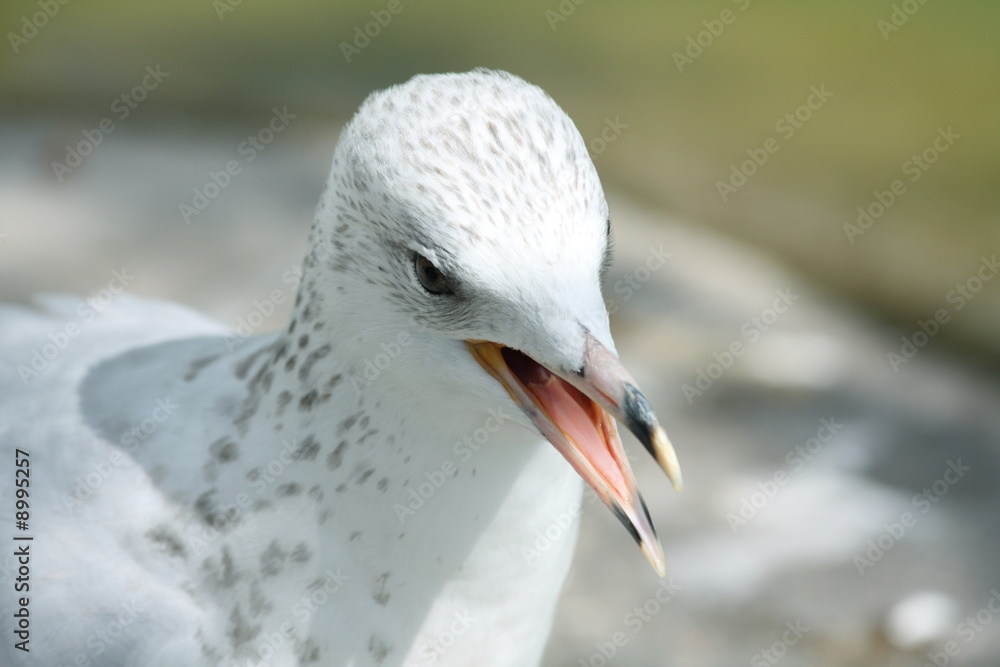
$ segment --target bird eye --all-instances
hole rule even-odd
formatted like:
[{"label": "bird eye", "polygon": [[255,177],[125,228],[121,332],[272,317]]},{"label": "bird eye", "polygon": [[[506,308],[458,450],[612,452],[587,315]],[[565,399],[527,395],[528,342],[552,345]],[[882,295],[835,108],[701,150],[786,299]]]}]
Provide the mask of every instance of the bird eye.
[{"label": "bird eye", "polygon": [[426,291],[435,295],[454,294],[449,280],[430,260],[418,253],[414,253],[414,267],[418,280]]}]

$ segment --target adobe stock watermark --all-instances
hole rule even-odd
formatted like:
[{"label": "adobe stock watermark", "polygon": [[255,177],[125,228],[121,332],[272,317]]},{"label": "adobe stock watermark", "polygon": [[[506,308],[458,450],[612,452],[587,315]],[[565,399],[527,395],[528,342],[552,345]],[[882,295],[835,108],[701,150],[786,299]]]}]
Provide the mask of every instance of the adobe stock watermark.
[{"label": "adobe stock watermark", "polygon": [[369,21],[362,25],[356,25],[353,32],[353,38],[351,42],[341,41],[339,47],[348,64],[368,46],[373,39],[377,38],[392,21],[394,17],[400,14],[406,8],[401,0],[389,0],[383,9],[369,11],[373,20]]},{"label": "adobe stock watermark", "polygon": [[609,118],[605,118],[603,127],[598,136],[590,140],[588,144],[589,151],[591,156],[596,156],[601,154],[606,151],[608,146],[616,141],[629,126],[620,120],[620,116],[616,115],[613,119]]},{"label": "adobe stock watermark", "polygon": [[111,115],[100,120],[94,128],[83,131],[81,139],[76,143],[65,147],[65,157],[62,162],[55,160],[51,164],[54,174],[59,182],[72,173],[105,139],[117,129],[115,119],[121,122],[126,120],[130,115],[171,73],[163,71],[158,63],[158,65],[145,67],[145,73],[140,82],[128,91],[116,97],[110,106]]},{"label": "adobe stock watermark", "polygon": [[[148,598],[134,598],[129,601],[124,601],[112,609],[102,609],[102,615],[112,618],[106,624],[88,635],[85,641],[88,651],[81,651],[74,656],[71,664],[78,667],[94,667],[101,664],[106,664],[105,659],[100,657],[123,638],[127,633],[131,632],[141,615],[148,611]],[[23,630],[14,630],[14,635],[23,640],[14,646],[26,652],[30,652],[29,640],[21,635],[28,633]],[[15,613],[13,617],[18,617],[19,613]]]},{"label": "adobe stock watermark", "polygon": [[640,633],[683,589],[671,578],[659,580],[656,591],[641,603],[636,605],[624,615],[622,622],[623,628],[615,631],[604,641],[595,642],[595,651],[586,658],[580,658],[578,662],[580,667],[605,667],[611,663],[620,650],[628,644],[630,640]]},{"label": "adobe stock watermark", "polygon": [[436,469],[424,471],[424,479],[418,483],[409,485],[404,498],[393,505],[393,509],[400,523],[404,523],[419,510],[445,486],[458,472],[459,464],[469,461],[507,421],[513,420],[513,416],[501,406],[487,410],[488,415],[483,424],[464,436],[453,444],[452,449],[453,456],[442,461]]},{"label": "adobe stock watermark", "polygon": [[725,517],[734,535],[756,517],[759,513],[778,493],[780,489],[788,484],[796,473],[800,471],[823,450],[824,446],[832,442],[837,434],[845,428],[832,417],[821,419],[819,428],[813,437],[789,450],[784,459],[788,468],[776,470],[770,479],[756,482],[756,490],[741,499],[738,511],[727,513]]},{"label": "adobe stock watermark", "polygon": [[[586,156],[580,156],[573,160],[572,166],[561,167],[553,179],[546,181],[544,189],[531,203],[532,208],[541,218],[554,209],[554,205],[561,201],[566,195],[566,191],[572,191],[581,174],[588,173],[595,169],[592,157],[604,152],[620,135],[619,130],[627,129],[628,125],[621,123],[620,127],[616,127],[617,120],[605,119],[605,131],[611,141],[606,141],[603,136],[594,137],[587,148],[588,152]],[[484,151],[489,150],[486,146],[482,146]],[[472,139],[478,143],[476,137]]]},{"label": "adobe stock watermark", "polygon": [[963,465],[960,458],[946,461],[947,466],[941,477],[933,482],[911,498],[911,505],[914,511],[904,511],[897,520],[883,524],[883,532],[873,539],[868,540],[866,552],[853,556],[852,561],[861,576],[865,576],[865,571],[873,567],[904,537],[908,530],[917,525],[920,517],[925,515],[947,495],[952,487],[960,482],[971,469],[970,466]]},{"label": "adobe stock watermark", "polygon": [[752,667],[765,667],[776,664],[787,655],[789,649],[797,644],[811,629],[799,619],[785,622],[785,629],[780,639],[775,641],[768,647],[751,656],[750,663]]},{"label": "adobe stock watermark", "polygon": [[165,398],[157,398],[148,416],[135,423],[120,435],[119,441],[120,447],[113,447],[107,457],[90,464],[92,470],[76,477],[71,493],[62,495],[62,506],[72,514],[87,500],[95,495],[101,486],[111,478],[120,467],[131,467],[132,463],[127,454],[133,452],[156,433],[162,424],[166,422],[179,407],[169,396]]},{"label": "adobe stock watermark", "polygon": [[244,515],[255,504],[255,500],[281,479],[286,471],[297,461],[310,460],[309,455],[314,458],[319,446],[308,436],[301,440],[289,439],[282,441],[279,452],[265,464],[251,469],[247,474],[243,490],[230,497],[232,501],[211,502],[211,494],[206,495],[207,500],[197,502],[196,508],[205,520],[201,522],[194,522],[184,529],[184,544],[195,554],[199,554],[220,537]]},{"label": "adobe stock watermark", "polygon": [[889,351],[886,356],[891,369],[896,373],[913,359],[951,320],[952,314],[961,311],[1000,271],[1000,265],[995,254],[988,258],[983,256],[977,269],[965,280],[957,284],[945,297],[945,303],[952,305],[951,309],[943,307],[937,309],[927,320],[918,320],[916,329],[900,338],[901,344],[898,351]]},{"label": "adobe stock watermark", "polygon": [[413,337],[408,331],[400,331],[393,340],[381,342],[379,347],[380,351],[364,359],[360,364],[360,374],[351,374],[351,384],[355,391],[360,393],[362,388],[378,379],[384,371],[388,369],[403,353],[413,342]]},{"label": "adobe stock watermark", "polygon": [[225,20],[227,14],[231,13],[236,10],[236,8],[242,5],[243,0],[212,0],[212,7],[215,11],[217,16],[221,22]]},{"label": "adobe stock watermark", "polygon": [[[567,189],[571,189],[582,174],[588,174],[594,170],[594,158],[604,153],[621,138],[630,125],[622,120],[619,114],[612,117],[604,117],[601,129],[589,140],[583,140],[588,154],[576,157],[570,165],[562,165],[554,178],[546,182],[544,191],[532,200],[532,208],[541,215],[552,208],[553,203],[565,198]],[[465,116],[469,114],[477,114],[474,110],[469,109],[466,103],[462,108],[449,113],[443,127],[449,128],[468,123]],[[484,154],[496,147],[487,143],[478,135],[474,133],[471,139]]]},{"label": "adobe stock watermark", "polygon": [[578,7],[584,4],[587,0],[560,0],[555,10],[550,9],[545,11],[544,16],[551,30],[554,31],[558,28],[559,24],[566,21],[574,14]]},{"label": "adobe stock watermark", "polygon": [[106,310],[135,277],[124,268],[112,271],[112,277],[104,288],[81,301],[76,310],[76,318],[65,323],[61,328],[51,332],[47,336],[48,342],[31,349],[29,363],[20,363],[17,368],[22,383],[26,386],[35,378],[47,370],[50,365],[71,343],[73,339],[77,337]]},{"label": "adobe stock watermark", "polygon": [[[342,572],[342,568],[338,567],[335,569],[329,568],[323,573],[323,577],[310,586],[308,594],[300,596],[291,609],[291,615],[297,622],[299,627],[307,627],[313,615],[333,598],[352,577]],[[296,626],[289,620],[280,623],[275,630],[261,635],[261,638],[254,647],[245,649],[246,657],[253,664],[271,665],[280,650],[286,646],[293,646],[301,641],[296,632]]]},{"label": "adobe stock watermark", "polygon": [[581,500],[573,501],[567,510],[550,515],[551,522],[543,528],[536,529],[532,537],[534,538],[530,545],[522,545],[521,553],[527,563],[532,564],[569,532],[582,514],[584,503],[593,504],[599,500],[594,490],[587,486],[584,490]]},{"label": "adobe stock watermark", "polygon": [[37,4],[39,11],[23,16],[20,25],[20,29],[17,33],[13,32],[8,32],[7,36],[14,54],[18,54],[21,48],[38,35],[40,30],[44,29],[54,17],[58,15],[62,7],[69,4],[70,0],[38,0]]},{"label": "adobe stock watermark", "polygon": [[712,387],[715,381],[721,378],[724,373],[733,366],[737,358],[745,354],[749,346],[758,341],[777,321],[781,315],[785,313],[800,299],[800,295],[794,294],[790,288],[775,290],[776,297],[770,306],[757,315],[747,319],[739,329],[743,338],[734,340],[723,350],[713,353],[713,361],[704,367],[697,368],[694,384],[687,383],[682,386],[682,392],[690,405]]},{"label": "adobe stock watermark", "polygon": [[[615,294],[621,295],[621,303],[627,303],[651,279],[652,274],[660,270],[672,256],[660,245],[656,247],[649,246],[645,261],[633,270],[614,283],[612,290]],[[619,302],[612,298],[607,298],[604,302],[610,316],[614,314],[620,309]]]},{"label": "adobe stock watermark", "polygon": [[374,382],[397,361],[414,341],[414,336],[424,333],[428,328],[428,323],[419,319],[415,316],[409,316],[408,325],[404,330],[400,331],[390,340],[383,340],[379,345],[379,351],[354,364],[350,377],[351,387],[360,394],[365,386]]},{"label": "adobe stock watermark", "polygon": [[949,640],[943,646],[941,651],[927,651],[929,662],[925,662],[923,667],[948,667],[953,659],[960,655],[964,647],[972,643],[1000,614],[1000,592],[995,587],[990,590],[991,596],[983,606],[975,613],[968,616],[956,626],[954,633],[964,643],[960,644],[957,640]]},{"label": "adobe stock watermark", "polygon": [[127,633],[131,631],[142,615],[148,611],[149,600],[144,598],[135,598],[128,602],[122,602],[119,606],[121,610],[114,614],[111,620],[103,627],[90,634],[85,643],[90,651],[77,653],[72,663],[74,666],[87,667],[103,664],[105,659],[101,657]]},{"label": "adobe stock watermark", "polygon": [[[886,190],[873,190],[873,200],[867,204],[858,207],[856,223],[844,223],[843,228],[849,243],[854,244],[857,237],[861,236],[871,228],[908,190],[906,183],[901,177],[892,181]],[[915,183],[936,163],[942,154],[948,151],[961,136],[953,131],[950,125],[946,128],[937,127],[937,135],[930,146],[913,155],[902,164],[901,171],[910,183]]]},{"label": "adobe stock watermark", "polygon": [[[779,151],[782,145],[778,138],[772,136],[765,139],[760,147],[746,149],[747,159],[731,165],[729,179],[716,181],[716,187],[722,201],[727,202],[729,198],[745,185],[749,179],[754,175],[767,163],[771,156]],[[834,94],[826,89],[825,84],[810,86],[810,93],[803,104],[779,118],[774,125],[774,129],[786,143],[813,118],[814,113],[822,109]]]},{"label": "adobe stock watermark", "polygon": [[289,112],[286,106],[281,109],[273,108],[272,115],[267,124],[255,133],[246,137],[235,149],[241,159],[230,159],[218,170],[210,170],[208,180],[202,186],[193,188],[191,202],[181,202],[178,207],[179,214],[186,224],[191,224],[192,220],[203,212],[243,170],[250,163],[273,142],[277,135],[281,134],[297,116]]},{"label": "adobe stock watermark", "polygon": [[417,650],[417,662],[409,661],[405,663],[405,667],[426,667],[437,664],[447,653],[474,625],[480,621],[480,617],[474,617],[469,610],[461,612],[452,612],[452,622],[435,636],[422,642]]},{"label": "adobe stock watermark", "polygon": [[252,308],[249,313],[238,318],[236,327],[233,332],[226,335],[224,340],[230,352],[234,351],[244,343],[271,318],[278,308],[288,300],[289,296],[286,292],[294,292],[298,287],[302,278],[302,267],[296,264],[284,271],[281,277],[281,281],[284,287],[272,289],[266,298],[252,300]]},{"label": "adobe stock watermark", "polygon": [[[731,9],[726,8],[721,11],[718,18],[701,21],[705,29],[693,35],[687,37],[686,44],[683,51],[674,51],[672,57],[678,72],[683,73],[686,68],[703,55],[706,49],[710,48],[726,29],[736,21],[738,14]],[[732,0],[733,4],[737,5],[739,11],[744,11],[751,5],[751,0]]]},{"label": "adobe stock watermark", "polygon": [[894,3],[888,19],[881,18],[876,22],[876,26],[885,41],[888,41],[891,35],[901,29],[919,10],[928,0],[904,0],[899,4]]},{"label": "adobe stock watermark", "polygon": [[3,555],[0,561],[0,584],[4,584],[9,580],[13,581],[18,573],[19,565],[13,556],[12,551]]}]

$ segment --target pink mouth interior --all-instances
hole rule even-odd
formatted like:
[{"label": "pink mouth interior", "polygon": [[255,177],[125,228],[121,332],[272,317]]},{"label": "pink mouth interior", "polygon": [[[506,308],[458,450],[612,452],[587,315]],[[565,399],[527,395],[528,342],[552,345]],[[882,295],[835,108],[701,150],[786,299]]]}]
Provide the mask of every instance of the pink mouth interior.
[{"label": "pink mouth interior", "polygon": [[618,460],[612,448],[612,440],[618,438],[610,415],[583,393],[524,354],[504,346],[502,354],[507,365],[544,412],[594,467],[604,480],[623,497],[628,496],[627,487],[622,472],[622,464]]}]

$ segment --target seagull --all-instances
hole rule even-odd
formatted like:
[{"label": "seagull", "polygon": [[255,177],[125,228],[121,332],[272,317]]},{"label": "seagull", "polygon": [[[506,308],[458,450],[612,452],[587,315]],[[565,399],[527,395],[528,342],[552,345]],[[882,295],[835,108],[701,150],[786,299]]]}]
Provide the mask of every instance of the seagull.
[{"label": "seagull", "polygon": [[[664,555],[619,437],[616,420],[633,433],[680,491],[682,480],[675,452],[644,395],[617,356],[600,287],[610,256],[610,217],[597,173],[575,124],[544,91],[509,73],[479,69],[464,73],[421,75],[369,97],[342,132],[312,229],[291,318],[281,331],[244,337],[184,307],[123,294],[91,318],[75,298],[51,295],[0,310],[0,436],[4,529],[18,538],[2,550],[25,555],[1,560],[3,636],[0,664],[182,667],[203,665],[450,666],[538,665],[574,551],[583,483],[618,517],[659,575],[665,575]],[[13,486],[15,467],[30,482]]]}]

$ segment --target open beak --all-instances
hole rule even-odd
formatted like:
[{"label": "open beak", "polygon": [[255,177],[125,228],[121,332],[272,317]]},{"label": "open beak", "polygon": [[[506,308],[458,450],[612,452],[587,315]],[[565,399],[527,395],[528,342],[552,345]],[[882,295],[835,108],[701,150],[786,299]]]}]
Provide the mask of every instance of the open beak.
[{"label": "open beak", "polygon": [[644,501],[639,493],[614,420],[623,422],[654,457],[678,491],[682,488],[681,472],[673,447],[657,421],[645,397],[617,357],[587,333],[583,368],[578,372],[566,372],[544,366],[521,352],[494,342],[474,340],[465,341],[472,355],[483,368],[499,381],[539,430],[569,462],[626,527],[658,574],[665,576],[664,555]]}]

